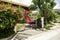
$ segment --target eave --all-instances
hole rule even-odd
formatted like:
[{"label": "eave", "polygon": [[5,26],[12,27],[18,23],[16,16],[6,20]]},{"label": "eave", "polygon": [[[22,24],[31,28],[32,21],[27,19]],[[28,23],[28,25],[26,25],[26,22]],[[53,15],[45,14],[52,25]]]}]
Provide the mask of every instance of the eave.
[{"label": "eave", "polygon": [[1,1],[13,4],[18,5],[25,7],[29,7],[29,6],[19,3],[17,3],[12,1],[6,0],[1,0]]}]

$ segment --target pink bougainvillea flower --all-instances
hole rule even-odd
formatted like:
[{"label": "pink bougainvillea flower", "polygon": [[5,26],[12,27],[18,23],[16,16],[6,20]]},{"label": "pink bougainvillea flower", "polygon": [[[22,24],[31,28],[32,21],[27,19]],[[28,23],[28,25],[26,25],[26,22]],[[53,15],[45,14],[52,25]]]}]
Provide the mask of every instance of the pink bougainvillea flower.
[{"label": "pink bougainvillea flower", "polygon": [[30,17],[29,16],[25,16],[26,19],[30,19]]},{"label": "pink bougainvillea flower", "polygon": [[5,8],[0,8],[0,10],[3,10]]},{"label": "pink bougainvillea flower", "polygon": [[26,19],[29,24],[30,24],[35,21],[31,20],[29,16],[25,16]]},{"label": "pink bougainvillea flower", "polygon": [[29,13],[28,10],[24,9],[24,13],[27,14]]}]

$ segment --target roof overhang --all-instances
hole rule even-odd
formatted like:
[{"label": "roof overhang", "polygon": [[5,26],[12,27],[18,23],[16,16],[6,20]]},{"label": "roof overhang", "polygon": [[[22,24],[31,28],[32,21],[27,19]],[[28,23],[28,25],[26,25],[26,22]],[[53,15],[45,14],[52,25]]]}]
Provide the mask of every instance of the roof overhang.
[{"label": "roof overhang", "polygon": [[[1,1],[10,3],[22,6],[27,7],[31,6],[29,5],[26,5],[29,3],[27,3],[29,1],[25,0],[28,1],[24,3],[26,3],[25,5],[21,0],[1,0]],[[30,2],[31,5],[31,2],[32,0]],[[24,0],[23,0],[23,1],[24,1]]]}]

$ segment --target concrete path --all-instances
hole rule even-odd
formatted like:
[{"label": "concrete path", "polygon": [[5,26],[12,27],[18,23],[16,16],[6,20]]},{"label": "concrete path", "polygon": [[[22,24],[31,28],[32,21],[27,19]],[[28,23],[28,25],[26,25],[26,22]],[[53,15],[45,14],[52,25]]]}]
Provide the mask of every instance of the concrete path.
[{"label": "concrete path", "polygon": [[[53,37],[57,35],[60,33],[60,24],[58,23],[56,23],[56,26],[52,28],[50,29],[52,30],[41,30],[29,29],[30,28],[26,29],[28,30],[18,31],[16,35],[9,40],[49,40],[56,37]],[[5,39],[4,38],[4,40],[5,40]]]},{"label": "concrete path", "polygon": [[59,34],[55,36],[48,40],[60,40],[60,32]]},{"label": "concrete path", "polygon": [[27,30],[21,32],[19,32],[10,40],[24,40],[32,36],[42,33],[44,31],[40,31],[39,29],[39,31],[31,29]]},{"label": "concrete path", "polygon": [[60,32],[60,28],[57,28],[53,30],[49,30],[45,32],[32,36],[25,40],[48,40],[56,35],[58,35]]},{"label": "concrete path", "polygon": [[38,30],[30,29],[20,32],[19,32],[10,40],[48,40],[57,35],[60,33],[60,27],[59,26],[60,24],[56,23],[56,26],[54,27],[50,30],[44,30],[46,31]]}]

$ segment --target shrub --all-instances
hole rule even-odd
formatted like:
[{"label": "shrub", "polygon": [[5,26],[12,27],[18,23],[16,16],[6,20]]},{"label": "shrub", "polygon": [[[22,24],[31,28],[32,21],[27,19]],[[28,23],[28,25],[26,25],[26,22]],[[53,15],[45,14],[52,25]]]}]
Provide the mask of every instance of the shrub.
[{"label": "shrub", "polygon": [[38,28],[42,28],[41,19],[42,18],[38,18],[37,20],[37,24]]},{"label": "shrub", "polygon": [[[11,10],[7,9],[3,10],[1,10],[0,13],[0,38],[3,37],[5,37],[13,33],[14,33],[14,27],[17,22],[18,18],[16,13],[15,15]],[[6,35],[5,36],[5,34],[6,34]]]},{"label": "shrub", "polygon": [[58,14],[56,12],[52,11],[50,11],[49,15],[47,17],[47,22],[49,23],[51,20],[52,22],[57,19],[55,18],[58,18]]},{"label": "shrub", "polygon": [[55,25],[53,24],[46,24],[44,27],[44,28],[49,29]]}]

